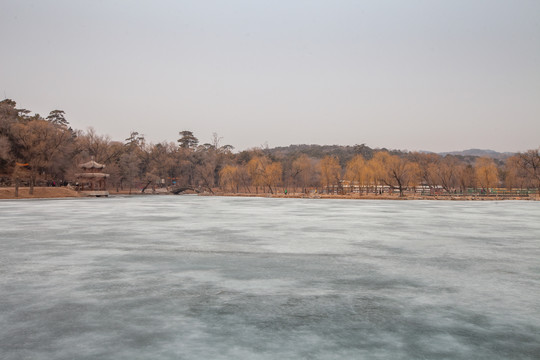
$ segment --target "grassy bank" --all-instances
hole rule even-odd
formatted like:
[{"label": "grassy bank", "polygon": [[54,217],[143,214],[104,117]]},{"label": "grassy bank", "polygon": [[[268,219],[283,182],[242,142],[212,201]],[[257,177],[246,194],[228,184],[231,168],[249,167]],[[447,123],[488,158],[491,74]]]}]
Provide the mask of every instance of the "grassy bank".
[{"label": "grassy bank", "polygon": [[74,190],[64,187],[35,187],[32,196],[29,192],[30,189],[27,187],[20,187],[18,197],[15,197],[15,187],[5,187],[0,189],[0,199],[21,199],[44,198],[59,198],[76,197],[80,197],[80,194]]}]

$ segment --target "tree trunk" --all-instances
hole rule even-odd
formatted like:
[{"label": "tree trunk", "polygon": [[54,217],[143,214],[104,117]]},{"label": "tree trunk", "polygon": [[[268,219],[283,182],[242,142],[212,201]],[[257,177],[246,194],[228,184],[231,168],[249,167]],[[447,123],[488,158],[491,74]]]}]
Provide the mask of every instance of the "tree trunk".
[{"label": "tree trunk", "polygon": [[151,181],[148,181],[148,182],[143,188],[141,192],[142,193],[144,193],[148,186],[150,185]]},{"label": "tree trunk", "polygon": [[15,180],[15,197],[18,197],[19,195],[19,191],[20,179],[17,177]]},{"label": "tree trunk", "polygon": [[30,183],[29,194],[32,195],[34,194],[34,190],[35,176],[33,172],[32,171],[30,179]]}]

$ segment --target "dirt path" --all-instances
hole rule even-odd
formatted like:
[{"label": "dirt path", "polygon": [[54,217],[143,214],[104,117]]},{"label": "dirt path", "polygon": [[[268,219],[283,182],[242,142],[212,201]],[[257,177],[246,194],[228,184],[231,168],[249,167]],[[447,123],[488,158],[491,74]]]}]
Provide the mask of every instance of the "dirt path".
[{"label": "dirt path", "polygon": [[[38,198],[55,198],[76,197],[80,197],[79,193],[74,190],[64,187],[34,187],[34,194],[30,196],[28,187],[19,187],[19,199]],[[15,196],[15,191],[14,187],[6,187],[4,188],[0,188],[0,199],[17,199]]]}]

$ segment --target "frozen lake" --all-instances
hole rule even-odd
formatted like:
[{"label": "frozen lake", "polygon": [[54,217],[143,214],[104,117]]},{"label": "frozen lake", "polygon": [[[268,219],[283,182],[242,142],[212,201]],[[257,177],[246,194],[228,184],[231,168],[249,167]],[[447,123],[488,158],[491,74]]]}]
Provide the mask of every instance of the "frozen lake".
[{"label": "frozen lake", "polygon": [[0,359],[482,359],[540,359],[540,203],[521,201],[482,202],[317,200],[175,196],[150,196],[126,198],[0,201]]}]

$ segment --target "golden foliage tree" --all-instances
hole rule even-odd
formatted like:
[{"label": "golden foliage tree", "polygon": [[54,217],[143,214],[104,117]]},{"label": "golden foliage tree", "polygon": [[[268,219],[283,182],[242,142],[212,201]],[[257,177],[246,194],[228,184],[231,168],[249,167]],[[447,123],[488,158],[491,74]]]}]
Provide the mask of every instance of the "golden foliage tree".
[{"label": "golden foliage tree", "polygon": [[497,166],[491,158],[483,157],[477,159],[474,166],[475,174],[476,179],[479,186],[486,191],[490,190],[489,189],[497,186],[499,182],[498,171]]},{"label": "golden foliage tree", "polygon": [[266,157],[256,155],[252,157],[247,164],[246,167],[251,180],[251,184],[256,187],[256,192],[258,192],[259,186],[264,186],[264,176],[265,170],[268,165],[269,161]]},{"label": "golden foliage tree", "polygon": [[293,161],[291,170],[293,179],[294,185],[302,188],[302,192],[305,192],[308,185],[313,176],[314,167],[311,160],[307,154],[301,154],[298,158]]},{"label": "golden foliage tree", "polygon": [[339,185],[341,176],[341,167],[338,160],[335,156],[325,156],[320,163],[321,175],[322,185],[327,188],[328,193],[331,185],[334,186],[337,184]]},{"label": "golden foliage tree", "polygon": [[268,157],[256,155],[247,164],[247,170],[251,178],[252,185],[256,186],[256,190],[260,185],[264,188],[268,187],[269,190],[273,195],[274,191],[273,187],[275,187],[282,181],[282,166],[280,162],[272,162]]},{"label": "golden foliage tree", "polygon": [[228,186],[231,190],[231,192],[237,192],[239,184],[238,177],[238,166],[230,165],[225,165],[220,171],[220,184],[225,190]]},{"label": "golden foliage tree", "polygon": [[391,155],[385,151],[378,151],[368,163],[369,173],[371,178],[371,182],[375,185],[375,193],[377,193],[377,189],[378,185],[382,185],[388,183],[388,177],[387,179],[388,174],[386,170],[386,164],[389,160]]},{"label": "golden foliage tree", "polygon": [[377,170],[379,180],[392,189],[398,189],[401,197],[404,196],[404,191],[410,186],[417,185],[421,176],[418,164],[410,161],[405,158],[390,154],[386,152],[380,152],[374,155],[372,166]]},{"label": "golden foliage tree", "polygon": [[363,188],[367,183],[369,174],[368,167],[365,160],[363,156],[357,153],[347,164],[345,178],[351,182],[351,188],[354,184],[358,184],[361,193]]},{"label": "golden foliage tree", "polygon": [[435,183],[441,186],[445,191],[449,193],[459,185],[459,164],[456,158],[452,156],[447,156],[440,160],[433,170],[435,173]]},{"label": "golden foliage tree", "polygon": [[272,187],[277,187],[282,179],[282,166],[280,162],[270,162],[266,167],[264,171],[263,182],[269,189],[272,194],[274,193]]}]

